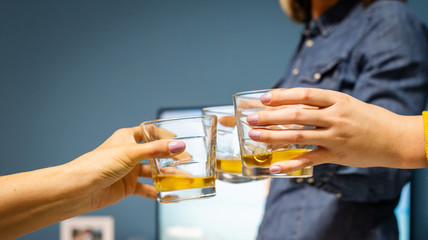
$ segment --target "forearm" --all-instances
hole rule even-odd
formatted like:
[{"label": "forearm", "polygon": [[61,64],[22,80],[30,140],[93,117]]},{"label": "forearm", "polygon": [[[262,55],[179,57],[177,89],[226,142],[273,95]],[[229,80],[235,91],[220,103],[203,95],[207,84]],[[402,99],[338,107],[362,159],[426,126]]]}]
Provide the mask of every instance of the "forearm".
[{"label": "forearm", "polygon": [[90,211],[90,201],[83,182],[79,180],[79,175],[70,168],[62,166],[48,168],[29,172],[21,173],[0,177],[0,234],[3,239],[12,239],[68,218]]},{"label": "forearm", "polygon": [[400,147],[401,149],[401,159],[402,159],[400,168],[426,168],[428,167],[426,151],[426,146],[424,128],[424,120],[422,116],[403,116],[403,119],[406,124],[407,131],[403,134],[402,138],[400,139],[402,143]]}]

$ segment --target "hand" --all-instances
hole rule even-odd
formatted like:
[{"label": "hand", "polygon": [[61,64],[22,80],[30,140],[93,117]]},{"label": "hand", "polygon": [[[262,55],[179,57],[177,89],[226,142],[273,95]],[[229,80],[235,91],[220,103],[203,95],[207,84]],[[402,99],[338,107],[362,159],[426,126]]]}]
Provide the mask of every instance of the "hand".
[{"label": "hand", "polygon": [[143,160],[147,158],[162,157],[171,157],[183,152],[185,146],[183,142],[170,140],[161,140],[142,144],[138,144],[142,139],[142,129],[139,127],[121,129],[117,131],[99,147],[67,164],[70,167],[80,169],[82,177],[87,175],[86,179],[89,184],[90,188],[87,192],[92,192],[91,201],[92,209],[99,209],[115,203],[129,195],[136,195],[151,198],[156,198],[156,192],[154,186],[143,184],[138,181],[138,177],[151,177],[151,167],[147,164],[138,164]]},{"label": "hand", "polygon": [[278,89],[265,94],[261,98],[261,102],[267,106],[275,107],[279,106],[301,104],[312,106],[315,108],[282,108],[277,110],[261,111],[247,117],[247,121],[254,126],[297,124],[317,127],[313,129],[301,129],[271,130],[255,128],[248,133],[253,140],[269,143],[297,144],[317,145],[317,149],[311,152],[302,155],[292,160],[274,163],[269,170],[274,173],[280,173],[294,171],[304,167],[326,163],[333,163],[357,167],[372,167],[379,166],[399,168],[413,168],[428,167],[425,157],[423,125],[421,117],[400,116],[380,107],[365,103],[343,93],[327,90],[303,88],[295,88],[293,89]]},{"label": "hand", "polygon": [[129,195],[135,195],[152,198],[156,197],[155,187],[138,182],[138,177],[150,177],[151,170],[149,165],[139,163],[146,158],[165,157],[171,157],[178,154],[183,153],[185,146],[184,142],[165,139],[148,143],[139,144],[142,139],[142,131],[140,127],[119,129],[98,148],[74,160],[63,165],[3,176],[0,177],[0,215],[4,217],[0,219],[0,230],[3,239],[14,239],[22,235],[68,218],[96,210],[115,203]]}]

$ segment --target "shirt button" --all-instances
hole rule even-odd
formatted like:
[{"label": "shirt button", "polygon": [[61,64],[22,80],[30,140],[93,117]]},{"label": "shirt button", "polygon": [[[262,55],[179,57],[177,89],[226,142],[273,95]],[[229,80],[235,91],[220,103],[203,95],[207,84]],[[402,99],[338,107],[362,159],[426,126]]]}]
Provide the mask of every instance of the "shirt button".
[{"label": "shirt button", "polygon": [[312,47],[314,43],[313,42],[312,40],[307,40],[305,44],[307,47]]},{"label": "shirt button", "polygon": [[299,73],[299,69],[296,68],[292,70],[292,74],[294,75],[298,75]]},{"label": "shirt button", "polygon": [[312,178],[310,178],[306,181],[310,184],[312,184],[314,181],[314,179]]},{"label": "shirt button", "polygon": [[296,180],[297,183],[302,183],[303,181],[303,179],[301,178],[299,178],[297,179]]},{"label": "shirt button", "polygon": [[321,74],[320,73],[316,73],[313,75],[314,79],[319,80],[321,78]]},{"label": "shirt button", "polygon": [[341,193],[337,193],[336,196],[337,198],[341,198],[342,196],[342,194]]}]

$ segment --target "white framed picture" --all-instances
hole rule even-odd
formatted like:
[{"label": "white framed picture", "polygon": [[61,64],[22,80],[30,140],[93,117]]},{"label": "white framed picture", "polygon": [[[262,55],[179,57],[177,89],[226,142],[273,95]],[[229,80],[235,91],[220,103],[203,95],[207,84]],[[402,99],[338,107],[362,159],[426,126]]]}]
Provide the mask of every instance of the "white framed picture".
[{"label": "white framed picture", "polygon": [[109,216],[79,216],[65,220],[60,223],[60,240],[114,240],[114,221],[113,217]]}]

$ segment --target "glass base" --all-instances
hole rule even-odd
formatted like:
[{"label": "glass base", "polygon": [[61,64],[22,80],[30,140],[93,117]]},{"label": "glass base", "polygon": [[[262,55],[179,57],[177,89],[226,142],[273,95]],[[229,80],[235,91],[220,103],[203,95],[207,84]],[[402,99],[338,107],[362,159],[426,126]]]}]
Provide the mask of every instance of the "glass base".
[{"label": "glass base", "polygon": [[257,177],[245,177],[240,174],[234,173],[225,172],[221,171],[217,171],[216,174],[216,179],[220,180],[224,182],[233,183],[237,184],[238,183],[243,183],[260,180],[265,178]]},{"label": "glass base", "polygon": [[313,176],[313,167],[307,167],[297,171],[289,173],[281,174],[274,174],[270,172],[269,168],[248,167],[244,165],[243,168],[242,172],[243,176],[248,177],[259,177],[280,178],[308,178]]},{"label": "glass base", "polygon": [[189,189],[187,189],[174,191],[158,192],[157,194],[157,198],[158,202],[162,203],[177,202],[191,200],[203,199],[213,197],[217,194],[216,193],[215,186],[212,186],[212,187]]}]

